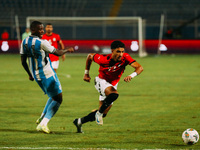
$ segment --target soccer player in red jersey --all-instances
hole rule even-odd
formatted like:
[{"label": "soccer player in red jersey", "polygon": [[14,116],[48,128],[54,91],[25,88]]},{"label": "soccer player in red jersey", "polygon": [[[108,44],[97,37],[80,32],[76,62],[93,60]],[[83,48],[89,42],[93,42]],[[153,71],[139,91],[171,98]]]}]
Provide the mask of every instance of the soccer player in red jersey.
[{"label": "soccer player in red jersey", "polygon": [[[50,44],[56,48],[56,49],[61,48],[59,49],[64,49],[64,45],[59,35],[60,34],[53,33],[53,25],[51,23],[47,23],[45,28],[46,32],[43,36],[42,39],[45,39],[50,42]],[[56,72],[58,68],[59,64],[59,57],[53,54],[49,54],[49,57],[52,63],[52,66],[55,71]],[[62,59],[64,62],[65,58],[65,55],[62,55]]]},{"label": "soccer player in red jersey", "polygon": [[112,106],[113,102],[117,99],[119,95],[117,91],[117,86],[120,79],[124,71],[126,66],[129,65],[135,69],[135,71],[131,74],[124,78],[125,83],[126,82],[130,82],[132,78],[133,78],[138,75],[143,71],[143,67],[137,62],[127,53],[125,53],[125,44],[120,41],[115,41],[111,43],[111,47],[112,53],[107,55],[103,55],[95,53],[90,53],[87,58],[86,63],[84,78],[83,78],[85,82],[90,82],[91,79],[89,73],[90,67],[93,61],[100,65],[99,69],[99,73],[98,77],[95,78],[95,87],[100,94],[99,99],[99,109],[81,118],[78,118],[73,121],[74,125],[77,127],[77,131],[78,133],[82,133],[82,128],[81,130],[82,124],[83,124],[90,121],[95,121],[96,119],[96,123],[100,125],[103,125],[103,119],[101,118],[105,117],[108,112]]}]

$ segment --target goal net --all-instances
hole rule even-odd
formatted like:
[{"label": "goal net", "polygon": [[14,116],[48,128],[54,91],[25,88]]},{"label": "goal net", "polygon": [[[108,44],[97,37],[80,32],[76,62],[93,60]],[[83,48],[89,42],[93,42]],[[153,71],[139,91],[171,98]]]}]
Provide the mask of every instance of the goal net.
[{"label": "goal net", "polygon": [[50,23],[53,25],[55,31],[61,35],[62,39],[81,40],[92,40],[96,39],[101,40],[131,40],[137,42],[138,46],[133,44],[130,47],[130,51],[133,52],[137,53],[141,57],[147,56],[147,55],[144,43],[145,35],[145,21],[140,17],[27,17],[26,20],[26,27],[30,27],[31,22],[35,20],[42,22],[43,24]]}]

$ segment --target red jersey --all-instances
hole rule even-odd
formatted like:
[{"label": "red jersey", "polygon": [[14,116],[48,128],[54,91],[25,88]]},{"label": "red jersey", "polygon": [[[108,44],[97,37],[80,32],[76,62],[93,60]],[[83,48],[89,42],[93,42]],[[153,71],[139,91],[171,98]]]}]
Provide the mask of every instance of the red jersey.
[{"label": "red jersey", "polygon": [[[57,49],[58,49],[58,42],[61,40],[59,34],[53,33],[51,33],[53,34],[49,36],[46,34],[43,35],[42,39],[47,39],[45,40],[49,41],[49,43]],[[58,61],[59,59],[59,57],[53,54],[49,54],[49,57],[52,62],[54,61]]]},{"label": "red jersey", "polygon": [[94,62],[95,62],[100,65],[99,72],[99,78],[104,79],[108,82],[112,84],[114,86],[119,82],[120,78],[122,75],[124,71],[126,66],[131,64],[136,61],[127,53],[124,53],[122,57],[121,61],[116,62],[111,59],[111,55],[113,54],[103,55],[99,54],[95,54],[93,58]]}]

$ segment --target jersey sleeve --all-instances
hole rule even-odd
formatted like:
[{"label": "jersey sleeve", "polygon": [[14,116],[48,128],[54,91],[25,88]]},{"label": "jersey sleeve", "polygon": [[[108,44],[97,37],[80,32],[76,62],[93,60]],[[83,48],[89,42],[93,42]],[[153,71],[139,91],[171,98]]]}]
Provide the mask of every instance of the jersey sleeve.
[{"label": "jersey sleeve", "polygon": [[27,44],[28,38],[26,38],[22,41],[20,49],[20,53],[21,55],[26,54],[26,51],[25,48],[26,50],[25,46],[26,42]]},{"label": "jersey sleeve", "polygon": [[60,41],[61,39],[59,34],[57,34],[57,41]]},{"label": "jersey sleeve", "polygon": [[23,46],[24,40],[21,44],[20,50],[20,54],[23,55],[24,54],[24,50]]},{"label": "jersey sleeve", "polygon": [[131,57],[128,53],[125,53],[124,55],[125,59],[129,65],[133,63],[134,62],[136,62],[136,60]]},{"label": "jersey sleeve", "polygon": [[95,62],[100,65],[104,60],[104,56],[100,54],[96,53],[93,57],[94,62]]},{"label": "jersey sleeve", "polygon": [[51,45],[47,40],[43,40],[41,44],[41,48],[45,51],[49,53],[54,53],[56,51],[55,47],[51,46]]}]

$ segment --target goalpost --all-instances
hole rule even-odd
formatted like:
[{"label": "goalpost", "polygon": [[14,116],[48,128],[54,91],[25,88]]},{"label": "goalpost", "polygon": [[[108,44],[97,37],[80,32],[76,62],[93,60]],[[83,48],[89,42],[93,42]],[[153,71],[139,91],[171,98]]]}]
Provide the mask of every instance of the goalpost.
[{"label": "goalpost", "polygon": [[[77,27],[79,26],[84,27],[88,26],[89,27],[100,27],[102,30],[102,39],[107,39],[107,27],[123,27],[127,29],[131,28],[132,29],[131,33],[132,31],[131,39],[133,39],[137,31],[137,37],[134,38],[139,41],[138,42],[139,48],[138,53],[140,57],[144,57],[147,56],[147,55],[144,43],[144,34],[145,28],[143,22],[144,22],[141,17],[35,17],[31,16],[26,18],[26,26],[29,27],[30,27],[30,23],[35,20],[40,21],[45,24],[50,22],[51,23],[55,26],[68,26],[72,27],[72,38],[75,39],[76,39],[77,31]],[[134,31],[134,28],[136,28],[136,31]],[[131,38],[129,37],[128,37],[129,39]]]}]

